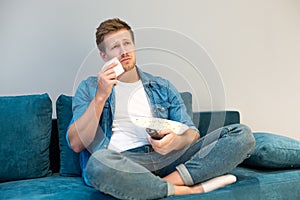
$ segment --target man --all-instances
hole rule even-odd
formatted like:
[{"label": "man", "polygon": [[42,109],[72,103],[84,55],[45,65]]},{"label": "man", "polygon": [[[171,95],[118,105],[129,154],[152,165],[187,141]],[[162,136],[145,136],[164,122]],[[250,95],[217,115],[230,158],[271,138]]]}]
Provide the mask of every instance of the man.
[{"label": "man", "polygon": [[[133,32],[128,24],[116,18],[107,20],[101,23],[96,32],[96,40],[102,60],[108,61],[116,56],[126,72],[117,77],[114,68],[117,64],[116,62],[100,70],[97,77],[90,77],[79,85],[73,101],[73,117],[67,133],[67,139],[71,148],[76,152],[80,152],[80,161],[84,180],[86,184],[120,199],[151,199],[160,198],[172,195],[180,195],[207,192],[223,187],[236,181],[234,175],[225,175],[251,154],[255,142],[249,128],[243,125],[231,125],[212,132],[205,137],[205,141],[211,141],[204,144],[204,138],[200,138],[199,133],[188,114],[179,93],[170,82],[160,77],[156,77],[140,70],[136,65],[136,56]],[[133,116],[164,118],[183,123],[189,127],[183,134],[179,135],[168,129],[159,130],[159,135],[164,137],[159,140],[153,139],[137,126],[132,119]]]}]

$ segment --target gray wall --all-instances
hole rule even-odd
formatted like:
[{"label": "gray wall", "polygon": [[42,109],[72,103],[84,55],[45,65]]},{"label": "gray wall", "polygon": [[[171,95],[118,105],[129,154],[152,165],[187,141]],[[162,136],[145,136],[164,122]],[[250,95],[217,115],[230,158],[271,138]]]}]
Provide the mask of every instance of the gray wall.
[{"label": "gray wall", "polygon": [[300,54],[300,2],[296,0],[217,0],[205,1],[193,0],[189,1],[167,0],[137,1],[139,0],[122,1],[112,0],[108,1],[58,0],[47,1],[29,0],[0,0],[0,95],[16,95],[48,92],[54,102],[61,93],[72,95],[79,82],[89,75],[96,74],[103,64],[95,47],[95,29],[102,20],[113,17],[120,17],[129,23],[135,31],[137,39],[136,43],[137,47],[138,63],[145,71],[168,77],[180,91],[187,90],[193,92],[194,110],[236,109],[242,113],[242,122],[249,125],[255,131],[267,131],[290,136],[299,139],[298,115],[300,98],[299,90]]}]

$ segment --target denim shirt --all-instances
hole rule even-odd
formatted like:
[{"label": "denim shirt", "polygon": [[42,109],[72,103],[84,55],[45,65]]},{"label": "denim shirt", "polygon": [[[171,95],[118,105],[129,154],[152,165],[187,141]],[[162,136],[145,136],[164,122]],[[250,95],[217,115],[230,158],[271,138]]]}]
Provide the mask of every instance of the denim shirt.
[{"label": "denim shirt", "polygon": [[[186,112],[186,108],[180,95],[176,88],[167,80],[157,76],[154,76],[141,70],[137,66],[137,71],[144,87],[151,109],[152,116],[158,118],[162,118],[180,122],[199,132],[193,123],[190,117]],[[105,102],[94,141],[80,153],[80,163],[82,171],[82,175],[86,184],[90,186],[90,184],[86,177],[85,167],[90,156],[94,152],[100,149],[105,149],[108,147],[112,133],[112,125],[114,117],[115,107],[115,103],[114,86],[111,93],[106,102]],[[81,82],[77,90],[72,103],[73,117],[69,126],[77,120],[85,111],[95,96],[97,91],[98,82],[97,81],[97,77],[89,77],[89,78]],[[68,144],[70,145],[67,134],[66,136]]]}]

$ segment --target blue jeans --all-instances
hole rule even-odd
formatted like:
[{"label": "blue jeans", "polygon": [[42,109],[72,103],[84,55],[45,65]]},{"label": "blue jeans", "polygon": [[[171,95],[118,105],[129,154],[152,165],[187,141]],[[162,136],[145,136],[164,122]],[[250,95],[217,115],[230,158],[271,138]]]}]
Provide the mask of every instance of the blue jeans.
[{"label": "blue jeans", "polygon": [[162,198],[167,196],[174,195],[174,186],[161,178],[176,170],[178,171],[186,185],[193,185],[223,174],[230,172],[232,170],[245,159],[249,157],[255,146],[255,140],[250,130],[247,126],[239,124],[234,124],[216,130],[210,133],[188,146],[181,150],[172,152],[166,155],[161,155],[152,150],[151,146],[140,147],[132,150],[120,153],[110,150],[105,149],[96,151],[89,159],[86,169],[88,179],[93,186],[100,191],[121,199],[153,199]]}]

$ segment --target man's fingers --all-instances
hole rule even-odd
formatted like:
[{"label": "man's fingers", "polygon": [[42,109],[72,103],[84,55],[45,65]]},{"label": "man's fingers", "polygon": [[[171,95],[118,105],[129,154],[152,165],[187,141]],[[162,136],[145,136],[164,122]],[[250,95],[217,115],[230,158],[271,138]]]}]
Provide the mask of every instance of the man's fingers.
[{"label": "man's fingers", "polygon": [[113,63],[109,65],[102,69],[105,71],[112,69],[118,65],[118,63],[114,62],[116,63]]},{"label": "man's fingers", "polygon": [[150,141],[149,141],[151,145],[155,146],[159,148],[162,148],[169,144],[170,143],[169,139],[170,140],[167,135],[165,136],[161,139],[157,140],[150,137]]},{"label": "man's fingers", "polygon": [[169,129],[163,129],[158,132],[160,135],[166,135],[171,133],[173,132]]},{"label": "man's fingers", "polygon": [[102,78],[110,80],[118,78],[117,77],[115,71],[112,69],[108,69],[104,71],[102,71],[102,70],[98,72],[98,76],[99,78],[102,77]]},{"label": "man's fingers", "polygon": [[117,79],[116,73],[114,71],[112,72],[111,73],[106,75],[109,80],[113,80]]}]

